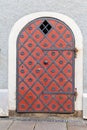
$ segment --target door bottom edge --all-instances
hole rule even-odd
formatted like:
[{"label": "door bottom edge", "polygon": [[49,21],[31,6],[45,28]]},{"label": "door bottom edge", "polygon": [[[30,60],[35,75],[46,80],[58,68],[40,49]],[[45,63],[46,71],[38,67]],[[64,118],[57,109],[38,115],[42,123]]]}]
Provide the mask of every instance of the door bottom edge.
[{"label": "door bottom edge", "polygon": [[15,110],[9,110],[9,117],[23,117],[36,118],[43,118],[47,117],[45,118],[50,117],[67,117],[65,118],[70,117],[82,117],[82,112],[83,114],[82,110],[77,110],[79,111],[76,110],[71,113],[64,113],[50,112],[18,112]]}]

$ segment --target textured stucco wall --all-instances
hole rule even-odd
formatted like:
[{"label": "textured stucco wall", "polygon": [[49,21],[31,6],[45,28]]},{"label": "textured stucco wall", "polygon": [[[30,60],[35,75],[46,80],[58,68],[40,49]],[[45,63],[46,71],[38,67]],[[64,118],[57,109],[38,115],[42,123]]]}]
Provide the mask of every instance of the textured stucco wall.
[{"label": "textured stucco wall", "polygon": [[87,13],[87,0],[67,0],[0,0],[0,88],[7,88],[7,68],[8,68],[7,64],[8,58],[7,60],[8,48],[8,39],[10,32],[11,29],[15,22],[19,19],[25,15],[29,14],[33,12],[44,11],[51,11],[55,12],[62,13],[70,17],[75,20],[75,21],[78,25],[82,32],[84,41],[84,87],[86,90],[87,86],[87,79],[86,81],[87,75],[87,50],[86,52],[87,46]]}]

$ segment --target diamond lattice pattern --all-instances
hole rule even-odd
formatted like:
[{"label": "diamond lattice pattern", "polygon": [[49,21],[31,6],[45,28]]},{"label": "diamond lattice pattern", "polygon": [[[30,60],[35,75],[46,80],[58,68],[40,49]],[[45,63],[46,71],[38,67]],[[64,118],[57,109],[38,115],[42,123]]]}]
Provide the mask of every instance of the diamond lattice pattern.
[{"label": "diamond lattice pattern", "polygon": [[74,47],[74,38],[72,32],[69,27],[59,20],[52,18],[41,18],[33,21],[25,26],[23,30],[20,33],[17,42],[17,112],[47,112],[68,113],[72,113],[74,110],[74,98],[73,94],[74,90],[74,53],[75,52],[71,51]]}]

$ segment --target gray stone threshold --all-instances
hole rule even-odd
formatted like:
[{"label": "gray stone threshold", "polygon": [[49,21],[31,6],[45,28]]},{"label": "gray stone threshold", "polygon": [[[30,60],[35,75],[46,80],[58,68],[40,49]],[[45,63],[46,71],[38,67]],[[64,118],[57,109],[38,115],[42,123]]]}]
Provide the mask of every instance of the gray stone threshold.
[{"label": "gray stone threshold", "polygon": [[87,130],[87,120],[83,120],[82,118],[67,118],[69,119],[65,118],[67,119],[58,118],[46,119],[47,118],[43,119],[35,118],[31,118],[15,117],[11,117],[9,118],[0,118],[0,130],[25,130],[23,129],[30,130]]}]

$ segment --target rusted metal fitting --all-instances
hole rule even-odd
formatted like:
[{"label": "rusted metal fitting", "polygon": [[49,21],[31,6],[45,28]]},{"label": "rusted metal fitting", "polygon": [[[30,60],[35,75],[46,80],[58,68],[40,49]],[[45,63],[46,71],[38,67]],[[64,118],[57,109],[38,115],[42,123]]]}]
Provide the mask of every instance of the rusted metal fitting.
[{"label": "rusted metal fitting", "polygon": [[76,47],[74,50],[74,56],[76,59],[78,50]]},{"label": "rusted metal fitting", "polygon": [[78,94],[77,93],[77,88],[75,88],[74,90],[75,102]]}]

